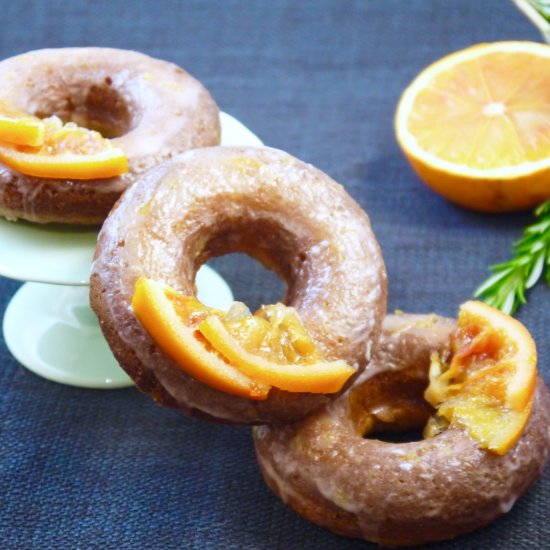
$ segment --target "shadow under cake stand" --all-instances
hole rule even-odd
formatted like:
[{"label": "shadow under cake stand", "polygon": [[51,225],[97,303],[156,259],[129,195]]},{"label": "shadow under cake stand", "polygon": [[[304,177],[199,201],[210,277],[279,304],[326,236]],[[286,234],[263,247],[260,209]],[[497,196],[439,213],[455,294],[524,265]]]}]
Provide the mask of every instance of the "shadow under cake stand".
[{"label": "shadow under cake stand", "polygon": [[[12,298],[7,307],[3,322],[4,339],[10,352],[24,367],[49,380],[74,386],[99,389],[118,388],[134,385],[132,381],[119,366],[102,335],[97,319],[89,305],[89,275],[97,238],[97,229],[57,225],[53,224],[45,225],[27,223],[22,221],[12,222],[0,218],[0,275],[25,282]],[[232,291],[222,277],[208,266],[202,266],[197,275],[196,281],[199,300],[212,307],[226,309],[233,299]],[[262,146],[260,139],[237,120],[226,113],[221,113],[222,145],[239,145]]]}]

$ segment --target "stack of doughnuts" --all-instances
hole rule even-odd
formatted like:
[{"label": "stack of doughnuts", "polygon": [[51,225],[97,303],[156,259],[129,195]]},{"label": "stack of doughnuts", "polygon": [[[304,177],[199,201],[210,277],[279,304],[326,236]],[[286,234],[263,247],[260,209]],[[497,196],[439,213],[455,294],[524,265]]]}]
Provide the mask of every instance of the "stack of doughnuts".
[{"label": "stack of doughnuts", "polygon": [[[305,518],[337,533],[389,545],[411,545],[450,538],[482,526],[508,510],[540,475],[550,453],[550,396],[542,380],[538,381],[531,418],[523,434],[512,450],[502,456],[483,449],[464,429],[454,425],[436,437],[402,444],[377,440],[379,432],[421,428],[434,410],[422,397],[427,386],[431,352],[446,348],[456,321],[435,316],[386,315],[386,278],[383,260],[366,215],[340,185],[316,169],[283,152],[268,148],[218,147],[192,150],[148,172],[123,196],[101,229],[91,280],[91,304],[99,318],[105,336],[118,361],[142,390],[158,402],[205,419],[258,425],[253,432],[257,457],[268,486],[286,503]],[[292,393],[273,388],[262,402],[221,392],[193,378],[165,355],[135,316],[130,303],[136,282],[141,276],[162,281],[185,295],[194,294],[195,273],[210,257],[232,252],[246,252],[277,272],[287,284],[286,303],[295,307],[310,335],[328,359],[344,358],[356,371],[342,390],[334,394]]]},{"label": "stack of doughnuts", "polygon": [[[461,426],[452,425],[434,438],[404,442],[384,441],[381,433],[421,429],[434,410],[424,399],[431,353],[447,349],[456,321],[432,315],[386,315],[386,276],[382,255],[366,214],[342,187],[322,172],[276,148],[220,147],[219,109],[203,86],[177,66],[135,52],[98,48],[74,48],[36,51],[0,62],[3,101],[39,117],[55,116],[101,131],[128,155],[129,173],[101,180],[44,179],[27,176],[0,164],[0,215],[12,219],[94,225],[102,223],[90,281],[90,302],[113,354],[138,387],[159,403],[203,419],[255,426],[253,432],[257,457],[267,484],[281,500],[305,518],[336,533],[388,545],[411,545],[447,539],[483,526],[509,509],[540,475],[550,455],[550,394],[541,378],[537,383],[532,412],[525,430],[513,448],[503,456],[484,449]],[[196,295],[195,277],[200,267],[212,257],[234,252],[249,254],[277,273],[287,285],[285,304],[294,308],[324,359],[346,361],[353,373],[341,389],[333,393],[294,392],[272,387],[264,400],[226,393],[196,378],[163,351],[138,318],[131,304],[138,279],[159,280],[186,297]]]}]

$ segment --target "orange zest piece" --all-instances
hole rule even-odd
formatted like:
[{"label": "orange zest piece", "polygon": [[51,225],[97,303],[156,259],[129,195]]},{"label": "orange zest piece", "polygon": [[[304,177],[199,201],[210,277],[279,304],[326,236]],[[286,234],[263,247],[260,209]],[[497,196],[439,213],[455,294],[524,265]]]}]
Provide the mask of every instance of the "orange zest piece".
[{"label": "orange zest piece", "polygon": [[299,365],[290,363],[283,364],[265,359],[259,355],[248,352],[228,331],[221,320],[216,316],[208,316],[199,326],[200,331],[209,343],[233,364],[238,365],[239,370],[254,379],[290,392],[331,393],[339,391],[355,370],[343,361],[324,362],[318,361],[312,364]]},{"label": "orange zest piece", "polygon": [[550,46],[532,42],[498,42],[474,46],[447,56],[424,69],[404,92],[399,102],[395,118],[396,135],[400,145],[415,171],[428,186],[448,199],[461,205],[484,211],[506,211],[532,208],[550,196]]},{"label": "orange zest piece", "polygon": [[44,123],[39,119],[0,100],[0,141],[6,142],[11,144],[37,147],[44,143],[45,128]]},{"label": "orange zest piece", "polygon": [[45,178],[55,178],[84,180],[115,177],[128,171],[128,162],[126,156],[122,150],[114,147],[108,139],[104,138],[97,132],[79,127],[73,123],[63,124],[56,116],[40,122],[44,125],[44,133],[42,143],[36,147],[17,145],[0,140],[0,161],[15,170],[27,175]]},{"label": "orange zest piece", "polygon": [[185,322],[186,312],[178,311],[178,303],[171,299],[173,291],[161,283],[140,277],[136,284],[132,302],[132,306],[136,316],[161,350],[186,372],[210,387],[230,394],[253,399],[265,399],[269,391],[269,386],[259,383],[244,375],[225,361],[214,351],[208,348],[195,329],[189,322]]},{"label": "orange zest piece", "polygon": [[225,392],[255,399],[265,399],[272,386],[291,392],[330,393],[339,391],[355,370],[343,361],[324,362],[295,311],[280,304],[263,307],[253,316],[243,303],[236,302],[225,312],[205,306],[192,297],[182,295],[164,284],[141,277],[137,282],[132,304],[135,314],[161,350],[190,375],[210,386]]},{"label": "orange zest piece", "polygon": [[425,399],[437,409],[437,414],[448,422],[464,426],[472,437],[479,441],[480,445],[499,454],[504,454],[513,447],[521,435],[530,416],[537,375],[537,354],[535,344],[527,329],[518,321],[497,309],[482,302],[470,301],[461,306],[457,328],[451,337],[450,357],[433,356],[430,371],[430,384],[425,393]]}]

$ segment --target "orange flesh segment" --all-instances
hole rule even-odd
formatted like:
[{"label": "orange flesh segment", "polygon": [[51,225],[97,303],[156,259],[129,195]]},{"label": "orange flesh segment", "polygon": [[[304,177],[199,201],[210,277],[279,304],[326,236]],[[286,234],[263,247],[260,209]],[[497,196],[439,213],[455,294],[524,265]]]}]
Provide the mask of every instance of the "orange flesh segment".
[{"label": "orange flesh segment", "polygon": [[343,361],[325,362],[321,361],[311,364],[298,365],[277,363],[247,351],[228,331],[221,320],[215,316],[208,316],[199,326],[199,330],[210,344],[224,356],[242,372],[254,379],[290,392],[329,393],[338,392],[349,378],[356,371]]},{"label": "orange flesh segment", "polygon": [[474,59],[469,59],[435,75],[429,85],[419,92],[413,103],[407,129],[415,136],[421,148],[439,158],[475,169],[488,169],[520,165],[526,162],[550,158],[550,59],[520,52],[509,53],[495,51]]},{"label": "orange flesh segment", "polygon": [[236,308],[236,302],[223,319],[223,325],[231,336],[247,351],[278,364],[312,364],[317,362],[321,359],[317,349],[302,324],[297,312],[292,308],[286,307],[281,304],[263,306],[252,316],[244,304]]},{"label": "orange flesh segment", "polygon": [[[132,304],[136,315],[162,351],[171,358],[184,370],[196,378],[211,386],[226,392],[244,396],[242,384],[235,390],[233,376],[236,372],[255,391],[255,398],[265,398],[271,386],[292,392],[331,393],[339,391],[355,370],[342,361],[326,362],[321,360],[315,346],[305,331],[297,314],[293,309],[281,305],[265,306],[255,315],[250,314],[245,305],[235,302],[227,313],[205,306],[192,297],[182,295],[160,283],[142,278],[137,283]],[[244,393],[251,390],[245,384]]]},{"label": "orange flesh segment", "polygon": [[221,359],[217,353],[208,350],[197,334],[194,328],[186,324],[175,310],[173,303],[167,295],[165,286],[159,283],[141,277],[136,284],[131,306],[139,320],[161,350],[188,374],[212,388],[237,396],[261,400],[266,398],[270,388],[249,378]]},{"label": "orange flesh segment", "polygon": [[37,147],[20,146],[0,141],[0,160],[9,167],[27,175],[36,177],[86,180],[112,177],[120,175],[128,171],[128,161],[123,151],[112,146],[111,142],[103,137],[97,132],[78,127],[73,123],[62,124],[55,116],[40,122],[44,125],[43,142]]},{"label": "orange flesh segment", "polygon": [[451,356],[445,363],[437,356],[433,358],[430,370],[430,384],[425,393],[425,399],[437,409],[438,414],[451,423],[455,422],[465,427],[471,436],[478,440],[481,446],[504,455],[518,440],[528,420],[531,411],[537,373],[537,357],[535,344],[526,328],[517,320],[482,302],[470,301],[461,306],[457,329],[451,337]]}]

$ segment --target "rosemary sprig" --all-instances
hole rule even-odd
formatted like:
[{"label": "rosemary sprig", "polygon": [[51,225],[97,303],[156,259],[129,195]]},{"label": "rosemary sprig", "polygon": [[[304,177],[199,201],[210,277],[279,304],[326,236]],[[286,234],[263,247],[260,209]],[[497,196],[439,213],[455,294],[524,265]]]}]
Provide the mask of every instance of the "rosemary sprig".
[{"label": "rosemary sprig", "polygon": [[550,22],[550,2],[547,0],[529,0],[529,2],[546,20]]},{"label": "rosemary sprig", "polygon": [[546,283],[550,286],[550,200],[547,200],[536,209],[534,213],[536,221],[525,228],[522,238],[515,242],[511,248],[514,256],[511,260],[489,267],[493,274],[474,291],[474,297],[479,298],[509,314],[513,314],[520,305],[526,303],[526,291],[532,287],[540,279],[543,272]]}]

